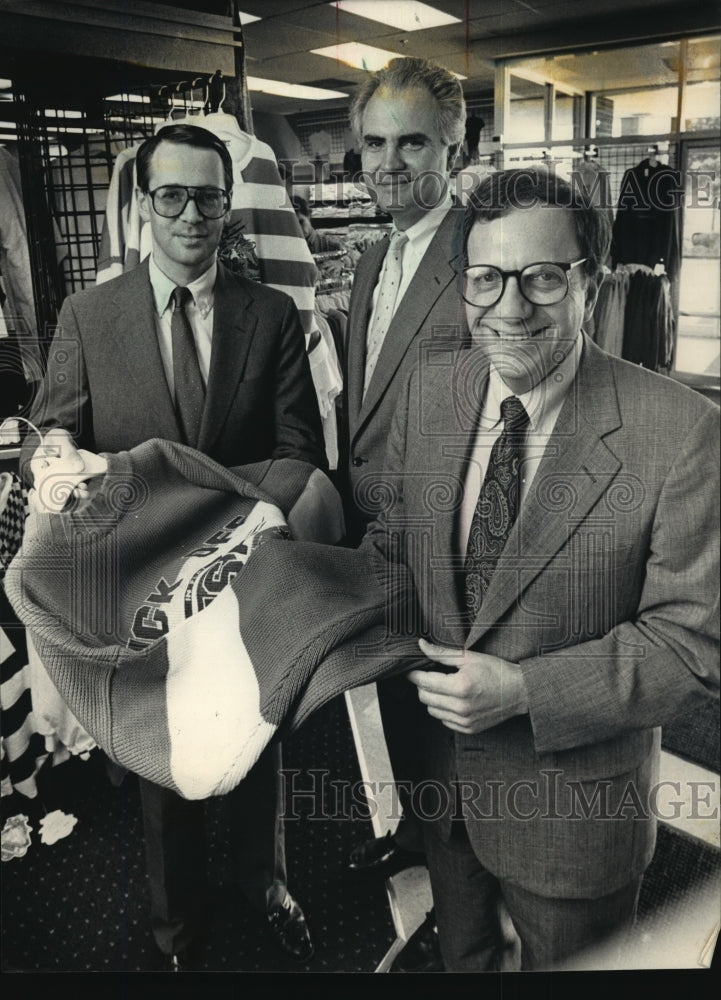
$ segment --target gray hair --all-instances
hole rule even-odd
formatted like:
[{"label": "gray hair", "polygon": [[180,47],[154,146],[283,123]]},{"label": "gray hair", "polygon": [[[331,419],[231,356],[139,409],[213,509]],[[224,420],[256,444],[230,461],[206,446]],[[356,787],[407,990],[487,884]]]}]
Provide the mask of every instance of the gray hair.
[{"label": "gray hair", "polygon": [[377,90],[382,86],[395,93],[423,86],[437,103],[436,118],[438,131],[444,143],[450,147],[460,148],[465,137],[466,106],[459,80],[445,68],[421,58],[392,58],[384,68],[369,74],[354,96],[350,110],[350,122],[357,141],[362,139],[362,121],[366,106]]}]

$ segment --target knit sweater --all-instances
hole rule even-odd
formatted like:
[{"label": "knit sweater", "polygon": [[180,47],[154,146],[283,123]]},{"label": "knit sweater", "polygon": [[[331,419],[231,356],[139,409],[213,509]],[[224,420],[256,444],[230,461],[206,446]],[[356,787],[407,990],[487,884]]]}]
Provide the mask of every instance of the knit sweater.
[{"label": "knit sweater", "polygon": [[228,470],[187,446],[152,440],[127,452],[108,456],[108,470],[90,499],[60,514],[33,512],[28,519],[22,548],[8,569],[5,582],[10,603],[31,633],[47,671],[78,720],[113,761],[192,800],[225,793],[243,779],[271,738],[295,728],[315,709],[344,690],[409,667],[407,656],[420,658],[411,640],[385,641],[385,588],[365,554],[315,542],[290,541],[290,528],[302,510],[305,537],[327,540],[328,509],[318,482],[325,476],[302,462],[284,459]]}]

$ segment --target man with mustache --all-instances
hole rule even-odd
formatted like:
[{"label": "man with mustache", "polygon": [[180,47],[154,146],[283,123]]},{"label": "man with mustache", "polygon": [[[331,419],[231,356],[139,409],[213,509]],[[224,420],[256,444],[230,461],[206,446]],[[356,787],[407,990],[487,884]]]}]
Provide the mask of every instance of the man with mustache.
[{"label": "man with mustache", "polygon": [[[134,269],[113,280],[68,297],[61,310],[45,377],[30,416],[35,425],[45,430],[45,445],[32,454],[36,441],[27,439],[20,464],[30,466],[38,492],[48,474],[92,472],[93,452],[122,452],[154,437],[188,444],[228,467],[270,459],[293,458],[326,469],[323,433],[300,321],[294,302],[282,293],[229,273],[215,256],[229,214],[233,181],[232,161],[224,143],[206,129],[180,123],[164,127],[137,152],[138,207],[152,234],[152,255]],[[143,814],[153,930],[163,966],[172,971],[202,967],[201,941],[208,918],[204,806],[139,777]],[[276,940],[286,954],[304,963],[314,951],[302,909],[287,890],[283,826],[280,814],[280,745],[267,749],[246,779],[225,797],[236,861],[236,875],[247,898],[263,913]],[[212,670],[213,648],[209,648],[208,669]],[[202,733],[198,734],[198,752],[202,752]]]}]

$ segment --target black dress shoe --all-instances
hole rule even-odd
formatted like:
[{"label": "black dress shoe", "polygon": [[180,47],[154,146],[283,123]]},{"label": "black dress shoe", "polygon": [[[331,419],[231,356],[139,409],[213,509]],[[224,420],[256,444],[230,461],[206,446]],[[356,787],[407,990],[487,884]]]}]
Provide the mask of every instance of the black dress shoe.
[{"label": "black dress shoe", "polygon": [[157,960],[153,967],[155,971],[177,972],[196,971],[204,969],[204,951],[201,945],[192,944],[171,954],[157,952]]},{"label": "black dress shoe", "polygon": [[444,968],[441,956],[434,910],[432,909],[395,958],[390,970],[392,973],[435,972],[443,972]]},{"label": "black dress shoe", "polygon": [[350,871],[365,874],[372,874],[387,878],[405,869],[427,863],[424,852],[410,851],[397,844],[390,830],[384,837],[371,839],[356,847],[350,854],[348,866]]},{"label": "black dress shoe", "polygon": [[267,912],[268,923],[276,941],[286,954],[298,962],[306,962],[312,957],[314,950],[306,920],[301,908],[289,892],[285,897],[282,903]]}]

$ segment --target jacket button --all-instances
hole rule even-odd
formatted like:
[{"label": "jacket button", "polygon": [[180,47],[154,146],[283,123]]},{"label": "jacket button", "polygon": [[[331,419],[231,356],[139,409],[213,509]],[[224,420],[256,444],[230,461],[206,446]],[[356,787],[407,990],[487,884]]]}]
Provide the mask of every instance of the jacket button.
[{"label": "jacket button", "polygon": [[352,465],[355,467],[359,467],[363,464],[365,460],[362,458],[357,456],[352,458]]}]

